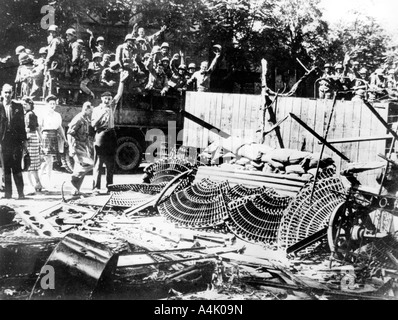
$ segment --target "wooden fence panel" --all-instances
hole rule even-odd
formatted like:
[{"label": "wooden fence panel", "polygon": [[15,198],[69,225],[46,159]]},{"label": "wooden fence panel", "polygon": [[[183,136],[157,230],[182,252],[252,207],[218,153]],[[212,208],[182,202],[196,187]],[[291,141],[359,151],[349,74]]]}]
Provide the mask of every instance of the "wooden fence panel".
[{"label": "wooden fence panel", "polygon": [[[262,137],[256,132],[262,123],[263,112],[261,109],[263,101],[260,95],[245,95],[233,94],[188,92],[185,110],[236,137],[256,139],[259,143]],[[327,140],[342,138],[349,138],[379,136],[386,135],[386,129],[362,102],[341,101],[337,100],[335,107]],[[283,119],[288,113],[293,113],[322,137],[324,136],[331,110],[333,100],[289,97],[279,97],[273,107],[275,112],[277,121]],[[290,117],[280,125],[280,129],[285,148],[300,149],[311,152],[319,152],[322,146],[316,138],[296,121]],[[386,144],[384,139],[376,141],[341,143],[333,145],[349,158],[351,162],[382,161],[376,154],[385,152]],[[213,140],[218,138],[206,129],[185,118],[184,125],[184,145],[205,148]],[[376,170],[358,175],[360,180],[363,184],[375,184],[375,176],[381,171]],[[323,152],[332,156],[335,161],[338,172],[346,166],[348,162],[342,159],[327,147]],[[264,143],[273,147],[278,147],[275,130],[265,136]],[[376,109],[387,122],[389,108],[388,103],[376,104]],[[267,112],[265,119],[264,130],[272,127]]]}]

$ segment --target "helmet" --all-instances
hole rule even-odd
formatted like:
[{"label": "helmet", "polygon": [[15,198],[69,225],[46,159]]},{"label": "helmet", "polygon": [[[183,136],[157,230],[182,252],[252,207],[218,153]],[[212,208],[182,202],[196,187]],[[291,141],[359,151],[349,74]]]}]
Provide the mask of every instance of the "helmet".
[{"label": "helmet", "polygon": [[355,61],[351,64],[355,65],[359,65],[359,62],[357,61]]},{"label": "helmet", "polygon": [[336,63],[335,65],[335,69],[343,69],[343,65],[340,63]]},{"label": "helmet", "polygon": [[55,25],[51,25],[50,27],[49,25],[48,32],[55,31],[55,32],[58,31],[58,26]]},{"label": "helmet", "polygon": [[222,45],[217,44],[215,45],[213,45],[214,52],[221,52],[222,47],[220,46]]},{"label": "helmet", "polygon": [[160,48],[169,48],[169,44],[167,42],[163,42]]},{"label": "helmet", "polygon": [[99,36],[96,41],[96,43],[100,42],[101,41],[105,42],[105,38],[103,36]]},{"label": "helmet", "polygon": [[156,46],[153,46],[152,51],[152,53],[159,53],[160,51],[160,47],[158,45],[154,45]]},{"label": "helmet", "polygon": [[167,57],[163,57],[161,60],[162,62],[165,61],[169,62],[171,60]]},{"label": "helmet", "polygon": [[327,63],[324,65],[324,68],[331,68],[332,67],[331,64]]},{"label": "helmet", "polygon": [[194,68],[195,70],[196,68],[196,64],[195,63],[191,63],[188,65],[188,69]]},{"label": "helmet", "polygon": [[30,56],[26,53],[21,53],[18,58],[20,66],[21,65],[27,64],[31,62],[32,62],[32,60]]},{"label": "helmet", "polygon": [[18,46],[15,51],[16,53],[16,55],[18,55],[23,52],[25,52],[25,47],[23,46]]},{"label": "helmet", "polygon": [[126,42],[128,40],[135,40],[135,37],[131,34],[127,34],[125,37],[124,42]]},{"label": "helmet", "polygon": [[361,68],[359,71],[360,74],[366,74],[367,73],[367,69],[365,68]]},{"label": "helmet", "polygon": [[101,53],[97,52],[95,54],[94,52],[92,59],[94,60],[96,58],[101,58],[101,60],[103,55]]},{"label": "helmet", "polygon": [[186,70],[187,68],[185,64],[181,64],[178,68],[179,69]]},{"label": "helmet", "polygon": [[84,41],[81,39],[77,39],[77,43],[79,43],[79,44],[84,46]]},{"label": "helmet", "polygon": [[48,50],[47,47],[42,47],[41,49],[40,47],[39,54],[46,54]]},{"label": "helmet", "polygon": [[115,70],[121,67],[119,62],[117,61],[112,61],[109,66],[111,69]]},{"label": "helmet", "polygon": [[70,28],[65,32],[68,36],[68,34],[74,36],[76,36],[76,30],[72,28]]},{"label": "helmet", "polygon": [[382,75],[383,74],[383,70],[380,68],[379,68],[375,70],[375,74],[378,75]]}]

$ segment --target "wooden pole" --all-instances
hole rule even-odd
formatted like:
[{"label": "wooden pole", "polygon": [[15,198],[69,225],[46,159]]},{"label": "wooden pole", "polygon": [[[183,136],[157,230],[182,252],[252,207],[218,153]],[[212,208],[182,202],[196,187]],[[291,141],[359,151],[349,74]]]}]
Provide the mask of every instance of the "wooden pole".
[{"label": "wooden pole", "polygon": [[[318,175],[321,161],[325,146],[325,144],[322,144],[321,150],[319,158],[313,184],[311,192],[310,201],[312,200],[316,185]],[[329,131],[332,118],[336,102],[337,96],[337,92],[335,92],[334,95],[333,101],[329,118],[328,123],[324,137],[325,142]]]},{"label": "wooden pole", "polygon": [[[357,142],[366,142],[380,140],[385,140],[393,138],[392,136],[387,135],[386,136],[382,136],[364,137],[360,137],[346,138],[342,138],[330,140],[328,140],[329,145],[330,144],[348,143]],[[322,144],[323,143],[319,141],[318,144]]]},{"label": "wooden pole", "polygon": [[[276,124],[276,116],[272,106],[274,103],[275,101],[275,106],[278,98],[278,92],[277,94],[271,105],[270,104],[267,108],[266,106],[266,110],[268,110],[270,117],[269,122],[273,124],[274,127]],[[275,127],[275,132],[277,137],[280,148],[284,148],[284,145],[282,137],[280,131],[280,127],[278,126]]]},{"label": "wooden pole", "polygon": [[350,159],[338,150],[321,136],[311,128],[304,122],[298,117],[293,113],[290,113],[290,116],[319,140],[337,154],[343,159],[349,162],[350,162]]}]

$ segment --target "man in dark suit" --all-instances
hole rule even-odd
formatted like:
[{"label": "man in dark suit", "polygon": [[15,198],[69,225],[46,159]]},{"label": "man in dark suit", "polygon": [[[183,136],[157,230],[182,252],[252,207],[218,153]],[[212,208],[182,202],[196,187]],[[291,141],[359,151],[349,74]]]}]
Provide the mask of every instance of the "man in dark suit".
[{"label": "man in dark suit", "polygon": [[25,146],[27,139],[24,118],[24,110],[22,104],[12,100],[13,90],[12,86],[8,84],[4,84],[1,91],[2,101],[0,104],[0,138],[3,156],[4,166],[4,198],[10,199],[12,195],[12,186],[11,173],[12,173],[18,194],[18,199],[25,199],[23,188],[24,188],[21,165],[23,149]]}]

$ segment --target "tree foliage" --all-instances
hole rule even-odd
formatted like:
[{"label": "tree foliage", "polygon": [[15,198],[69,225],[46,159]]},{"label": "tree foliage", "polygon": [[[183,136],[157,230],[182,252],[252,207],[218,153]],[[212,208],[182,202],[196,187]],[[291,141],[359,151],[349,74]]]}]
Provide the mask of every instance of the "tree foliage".
[{"label": "tree foliage", "polygon": [[338,61],[342,62],[345,54],[346,53],[350,54],[352,60],[358,61],[361,65],[365,66],[372,71],[381,66],[386,62],[385,55],[390,38],[379,24],[375,20],[374,18],[364,15],[359,12],[353,12],[350,20],[341,21],[331,28],[329,35],[329,52],[326,56],[329,61]]},{"label": "tree foliage", "polygon": [[[371,69],[384,62],[388,38],[380,26],[371,18],[358,14],[354,15],[355,19],[331,27],[326,23],[319,8],[320,0],[58,0],[50,3],[56,10],[55,21],[63,31],[72,26],[80,26],[85,30],[84,23],[98,29],[97,33],[114,28],[119,30],[120,36],[108,33],[112,48],[116,46],[135,23],[148,29],[158,30],[165,24],[168,28],[163,40],[171,41],[175,50],[182,50],[199,59],[212,59],[212,44],[221,44],[223,48],[223,68],[251,71],[259,71],[261,58],[267,59],[271,68],[276,67],[280,70],[297,70],[304,72],[303,68],[297,64],[298,59],[308,66],[321,65],[326,61],[331,62],[342,61],[345,53],[354,52],[352,58],[364,63]],[[50,4],[45,0],[3,0],[1,5],[0,35],[4,44],[0,50],[0,55],[11,54],[19,44],[26,45],[35,50],[46,44],[46,32],[40,26],[40,21],[43,15],[40,10],[43,5]],[[85,34],[80,36],[86,41],[89,35]]]}]

